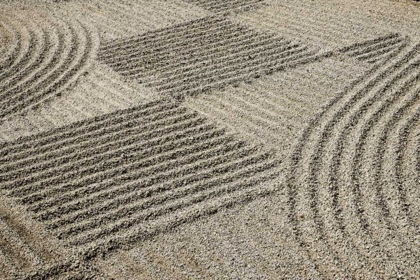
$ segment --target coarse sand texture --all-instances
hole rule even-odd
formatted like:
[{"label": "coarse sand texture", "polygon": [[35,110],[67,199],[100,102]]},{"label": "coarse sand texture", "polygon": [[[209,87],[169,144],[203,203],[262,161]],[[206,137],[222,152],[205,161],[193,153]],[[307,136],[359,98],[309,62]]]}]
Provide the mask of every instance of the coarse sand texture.
[{"label": "coarse sand texture", "polygon": [[335,1],[255,0],[0,0],[0,280],[29,279],[396,279],[420,279],[420,4],[409,0]]}]

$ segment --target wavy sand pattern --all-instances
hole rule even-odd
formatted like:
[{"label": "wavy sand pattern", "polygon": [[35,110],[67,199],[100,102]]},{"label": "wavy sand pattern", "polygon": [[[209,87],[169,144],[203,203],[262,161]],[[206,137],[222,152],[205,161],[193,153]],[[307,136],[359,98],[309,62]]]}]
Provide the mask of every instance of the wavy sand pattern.
[{"label": "wavy sand pattern", "polygon": [[0,75],[1,109],[0,118],[4,118],[32,107],[58,94],[76,81],[79,76],[85,73],[96,54],[98,44],[95,28],[77,21],[67,21],[55,17],[41,21],[36,19],[28,20],[29,14],[20,14],[6,6],[2,11],[2,24],[13,33],[12,46],[1,63],[2,71]]},{"label": "wavy sand pattern", "polygon": [[0,2],[0,279],[420,279],[420,6],[414,0],[363,1],[221,0],[76,0],[56,1],[23,0]]}]

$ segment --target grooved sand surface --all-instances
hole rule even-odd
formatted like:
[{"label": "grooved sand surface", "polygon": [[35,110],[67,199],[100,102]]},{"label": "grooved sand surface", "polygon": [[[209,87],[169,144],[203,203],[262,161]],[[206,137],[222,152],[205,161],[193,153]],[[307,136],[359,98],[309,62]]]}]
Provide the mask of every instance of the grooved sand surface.
[{"label": "grooved sand surface", "polygon": [[413,0],[353,1],[205,0],[61,0],[2,0],[0,4],[0,279],[419,279],[420,275],[420,7]]}]

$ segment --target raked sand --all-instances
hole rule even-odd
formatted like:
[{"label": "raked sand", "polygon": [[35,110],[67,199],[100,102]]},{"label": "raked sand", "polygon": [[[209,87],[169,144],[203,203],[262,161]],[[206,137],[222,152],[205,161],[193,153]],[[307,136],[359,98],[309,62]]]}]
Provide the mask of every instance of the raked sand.
[{"label": "raked sand", "polygon": [[420,273],[420,4],[407,0],[344,1],[206,0],[61,0],[2,0],[0,4],[0,279],[419,279]]}]

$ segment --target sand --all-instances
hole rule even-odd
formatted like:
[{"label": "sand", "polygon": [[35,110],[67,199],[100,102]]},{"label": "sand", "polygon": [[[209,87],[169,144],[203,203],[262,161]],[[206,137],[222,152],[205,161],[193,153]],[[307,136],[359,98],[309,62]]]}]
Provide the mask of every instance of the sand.
[{"label": "sand", "polygon": [[307,2],[264,0],[95,0],[91,1],[3,0],[0,7],[0,279],[419,279],[420,274],[420,5],[415,1],[396,0],[374,1],[315,0]]}]

